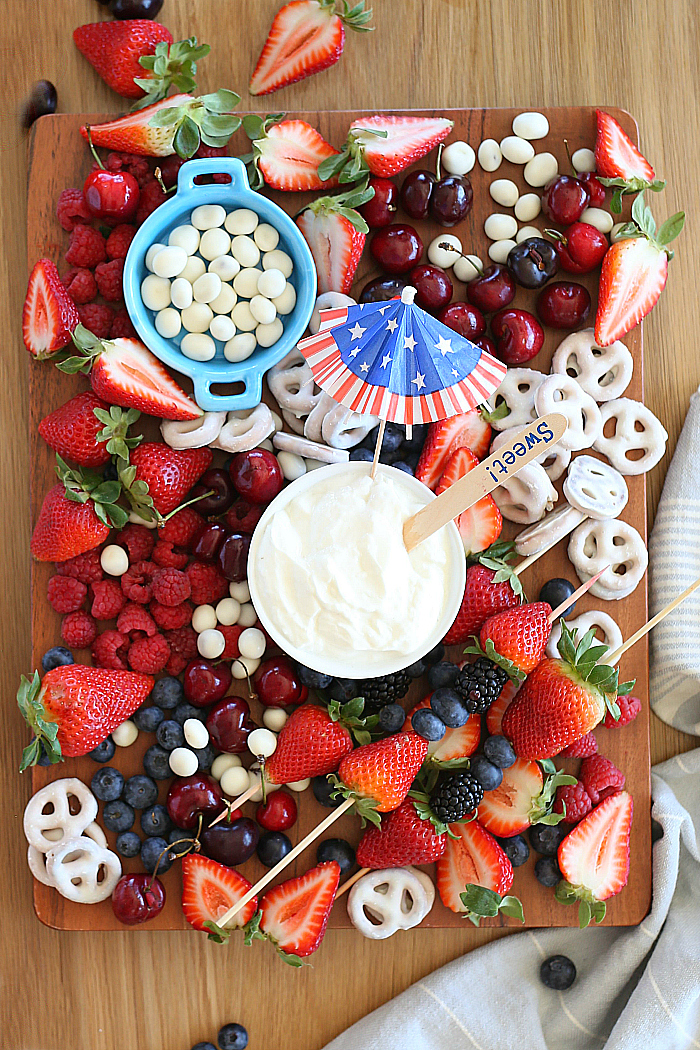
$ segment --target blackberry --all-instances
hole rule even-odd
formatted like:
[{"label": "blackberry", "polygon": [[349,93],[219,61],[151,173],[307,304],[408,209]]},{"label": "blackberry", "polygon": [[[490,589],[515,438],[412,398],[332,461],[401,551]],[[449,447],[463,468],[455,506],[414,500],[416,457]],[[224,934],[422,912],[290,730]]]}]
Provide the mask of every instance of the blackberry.
[{"label": "blackberry", "polygon": [[469,713],[484,713],[499,696],[508,679],[507,672],[485,657],[479,657],[474,664],[465,664],[459,674],[453,687],[462,697]]},{"label": "blackberry", "polygon": [[471,773],[463,772],[454,774],[443,779],[431,797],[430,804],[432,811],[441,822],[447,824],[457,822],[477,807],[483,798],[484,792],[482,786]]},{"label": "blackberry", "polygon": [[411,678],[404,670],[395,673],[365,680],[360,680],[357,684],[357,695],[364,697],[365,701],[364,714],[374,714],[387,705],[395,702],[405,696],[411,684]]}]

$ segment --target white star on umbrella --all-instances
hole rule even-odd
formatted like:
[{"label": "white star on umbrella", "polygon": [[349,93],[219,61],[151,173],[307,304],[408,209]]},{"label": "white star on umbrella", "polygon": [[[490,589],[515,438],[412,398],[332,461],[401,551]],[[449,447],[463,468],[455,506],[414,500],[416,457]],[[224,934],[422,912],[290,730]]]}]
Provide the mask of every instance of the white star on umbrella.
[{"label": "white star on umbrella", "polygon": [[361,327],[357,321],[352,329],[349,330],[353,341],[360,339],[366,330],[366,329]]},{"label": "white star on umbrella", "polygon": [[385,312],[389,307],[388,306],[384,306],[379,308],[378,307],[378,312],[383,316]]},{"label": "white star on umbrella", "polygon": [[399,325],[396,320],[392,318],[387,323],[387,330],[393,333]]},{"label": "white star on umbrella", "polygon": [[455,353],[451,345],[451,340],[445,338],[440,336],[437,343],[436,343],[434,348],[442,352],[443,357],[450,353]]},{"label": "white star on umbrella", "polygon": [[388,354],[383,357],[381,364],[381,367],[384,368],[388,366],[392,359],[390,355]]},{"label": "white star on umbrella", "polygon": [[365,361],[360,367],[360,371],[364,373],[370,372],[369,371],[370,367]]},{"label": "white star on umbrella", "polygon": [[453,369],[452,371],[452,375],[457,378],[461,377],[460,376],[460,374],[457,370]]},{"label": "white star on umbrella", "polygon": [[358,345],[357,344],[350,352],[349,356],[353,359],[361,352],[362,352],[362,347]]},{"label": "white star on umbrella", "polygon": [[416,378],[410,381],[417,386],[418,391],[425,387],[425,376],[417,372]]},{"label": "white star on umbrella", "polygon": [[408,349],[412,352],[417,344],[415,339],[410,335],[404,337],[404,349]]}]

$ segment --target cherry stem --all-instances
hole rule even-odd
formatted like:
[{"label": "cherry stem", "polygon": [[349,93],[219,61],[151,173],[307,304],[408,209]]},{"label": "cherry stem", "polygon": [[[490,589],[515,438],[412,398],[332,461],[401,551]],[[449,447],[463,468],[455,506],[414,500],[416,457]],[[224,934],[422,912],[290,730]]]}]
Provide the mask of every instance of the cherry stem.
[{"label": "cherry stem", "polygon": [[181,510],[189,506],[198,502],[203,499],[215,494],[215,490],[208,490],[208,491],[181,504],[168,514],[164,516],[159,515],[156,511],[157,517],[158,527],[162,527],[168,520]]},{"label": "cherry stem", "polygon": [[563,140],[568,160],[574,177],[577,178],[578,174],[573,164],[568,142],[569,140],[565,139]]},{"label": "cherry stem", "polygon": [[544,229],[543,233],[550,237],[554,240],[559,242],[566,246],[568,242],[567,239],[560,231],[551,229]]},{"label": "cherry stem", "polygon": [[167,189],[164,184],[162,177],[162,173],[160,167],[156,166],[154,170],[154,175],[162,190],[165,195],[175,192],[176,187],[175,185]]},{"label": "cherry stem", "polygon": [[479,275],[480,277],[484,277],[484,270],[475,264],[472,258],[461,251],[449,242],[444,241],[438,243],[438,247],[444,250],[451,251],[466,259]]},{"label": "cherry stem", "polygon": [[200,848],[200,843],[199,838],[202,828],[203,816],[201,812],[198,815],[198,825],[196,834],[194,839],[183,838],[175,840],[166,847],[158,856],[151,880],[147,887],[146,892],[151,891],[157,877],[158,869],[162,859],[166,853],[170,852],[175,845],[182,844],[187,844],[189,848],[182,853],[175,854],[176,859],[180,859],[191,852],[198,852]]},{"label": "cherry stem", "polygon": [[442,180],[441,179],[441,158],[444,147],[444,143],[440,143],[437,154],[436,165],[436,176],[438,181]]},{"label": "cherry stem", "polygon": [[97,153],[91,138],[91,129],[89,125],[85,125],[88,138],[88,142],[90,150],[98,165],[101,170],[106,170],[98,154]]},{"label": "cherry stem", "polygon": [[248,689],[248,699],[253,700],[258,700],[258,695],[253,689],[248,669],[244,663],[239,658],[235,658],[232,662],[243,668]]}]

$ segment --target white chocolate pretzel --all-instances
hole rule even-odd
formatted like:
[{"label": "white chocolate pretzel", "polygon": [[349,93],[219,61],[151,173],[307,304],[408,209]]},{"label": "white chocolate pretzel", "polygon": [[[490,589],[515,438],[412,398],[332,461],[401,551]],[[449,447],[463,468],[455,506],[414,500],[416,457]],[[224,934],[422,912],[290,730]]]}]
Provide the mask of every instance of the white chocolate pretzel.
[{"label": "white chocolate pretzel", "polygon": [[[572,619],[565,621],[569,629],[577,631],[577,637],[579,641],[586,632],[592,628],[599,630],[603,636],[601,641],[608,647],[611,652],[615,650],[621,645],[623,640],[621,630],[613,618],[607,613],[601,610],[589,610]],[[561,634],[561,622],[558,618],[553,625],[546,648],[546,654],[552,658],[559,658],[560,654],[557,647]]]},{"label": "white chocolate pretzel", "polygon": [[266,373],[268,388],[282,409],[298,417],[307,416],[319,401],[321,394],[315,382],[311,368],[303,354],[296,347]]},{"label": "white chocolate pretzel", "polygon": [[324,310],[333,309],[344,306],[350,306],[357,305],[354,299],[342,293],[334,291],[331,291],[322,293],[317,297],[312,315],[309,324],[309,329],[312,335],[316,335],[321,327],[321,323],[320,312]]},{"label": "white chocolate pretzel", "polygon": [[162,420],[160,426],[161,432],[164,442],[174,449],[183,449],[198,448],[210,445],[217,439],[226,419],[226,412],[206,412],[195,420],[174,421],[170,420]]},{"label": "white chocolate pretzel", "polygon": [[[42,853],[47,853],[60,842],[81,836],[97,815],[98,807],[95,797],[83,782],[76,778],[63,778],[44,785],[29,801],[24,812],[24,832],[28,842]],[[71,801],[76,811],[71,813]]]},{"label": "white chocolate pretzel", "polygon": [[347,905],[348,914],[354,926],[366,937],[372,939],[386,939],[401,929],[405,930],[418,926],[432,908],[435,895],[434,886],[428,876],[411,867],[372,871],[357,881],[349,891]]},{"label": "white chocolate pretzel", "polygon": [[[49,877],[46,868],[47,853],[42,852],[30,844],[27,851],[27,858],[30,871],[37,880],[46,885],[53,886],[53,882]],[[94,821],[83,831],[83,836],[90,838],[99,846],[103,848],[107,848],[107,841],[103,829]]]},{"label": "white chocolate pretzel", "polygon": [[337,402],[324,391],[317,404],[308,415],[304,427],[304,437],[318,443],[323,442],[333,448],[342,449],[349,449],[360,443],[378,423],[378,418],[371,415],[358,413]]},{"label": "white chocolate pretzel", "polygon": [[570,534],[587,516],[566,503],[535,524],[521,531],[515,539],[515,550],[523,557],[528,557],[554,545]]},{"label": "white chocolate pretzel", "polygon": [[551,509],[558,498],[558,494],[542,466],[534,461],[527,464],[492,492],[493,498],[505,518],[512,521],[529,524],[538,521]]},{"label": "white chocolate pretzel", "polygon": [[569,503],[590,517],[600,520],[618,517],[628,502],[628,488],[624,478],[614,467],[589,455],[580,455],[574,459],[569,468],[563,487],[564,494]]},{"label": "white chocolate pretzel", "polygon": [[123,870],[118,856],[84,835],[63,841],[48,853],[46,859],[46,876],[62,896],[77,903],[90,904],[98,903],[110,896]]},{"label": "white chocolate pretzel", "polygon": [[504,379],[488,403],[492,410],[505,403],[509,411],[503,418],[492,421],[493,430],[501,431],[516,427],[522,427],[538,417],[535,408],[535,392],[547,376],[536,370],[524,368],[509,368]]},{"label": "white chocolate pretzel", "polygon": [[[608,402],[601,407],[602,427],[593,447],[608,458],[609,462],[623,475],[637,475],[645,473],[658,463],[664,454],[668,435],[665,429],[653,413],[642,403],[625,397]],[[606,438],[603,429],[610,419],[615,419],[615,430],[612,436]],[[640,458],[630,458],[630,453],[642,452]]]},{"label": "white chocolate pretzel", "polygon": [[[542,466],[552,482],[556,481],[566,470],[571,460],[571,450],[563,449],[559,442],[544,451],[541,455],[537,456],[534,461]],[[493,439],[490,450],[492,454],[505,444],[514,439],[521,428],[513,427],[496,433]]]},{"label": "white chocolate pretzel", "polygon": [[328,464],[332,463],[347,462],[349,458],[349,454],[347,450],[332,448],[328,445],[317,443],[298,435],[284,432],[278,432],[273,437],[272,442],[274,447],[279,450],[294,453],[306,459],[311,459]]},{"label": "white chocolate pretzel", "polygon": [[616,519],[600,521],[588,518],[573,531],[568,547],[568,555],[582,583],[601,570],[605,570],[589,591],[591,595],[606,600],[618,600],[631,594],[642,580],[648,564],[648,554],[642,538],[638,531],[626,522]]},{"label": "white chocolate pretzel", "polygon": [[257,447],[263,441],[276,432],[275,423],[271,409],[262,401],[252,409],[229,412],[227,421],[212,446],[233,453],[247,451]]},{"label": "white chocolate pretzel", "polygon": [[552,412],[562,413],[567,418],[567,428],[559,443],[562,447],[575,451],[591,447],[602,431],[602,422],[600,410],[594,400],[570,376],[555,373],[545,378],[535,391],[535,409],[538,416]]},{"label": "white chocolate pretzel", "polygon": [[597,402],[605,402],[620,397],[628,386],[633,374],[633,358],[625,344],[618,340],[605,347],[599,347],[595,340],[594,329],[590,328],[571,333],[563,340],[553,355],[551,372],[565,374],[575,379],[585,392]]}]

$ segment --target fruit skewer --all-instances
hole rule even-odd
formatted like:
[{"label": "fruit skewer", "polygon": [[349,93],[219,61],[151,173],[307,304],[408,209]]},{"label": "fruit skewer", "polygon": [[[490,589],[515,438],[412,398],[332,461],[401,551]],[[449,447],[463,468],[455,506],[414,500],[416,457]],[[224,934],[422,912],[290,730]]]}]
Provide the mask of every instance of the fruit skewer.
[{"label": "fruit skewer", "polygon": [[700,587],[700,577],[687,588],[638,630],[616,650],[606,658],[604,662],[613,665],[618,662],[625,652],[644,636]]}]

